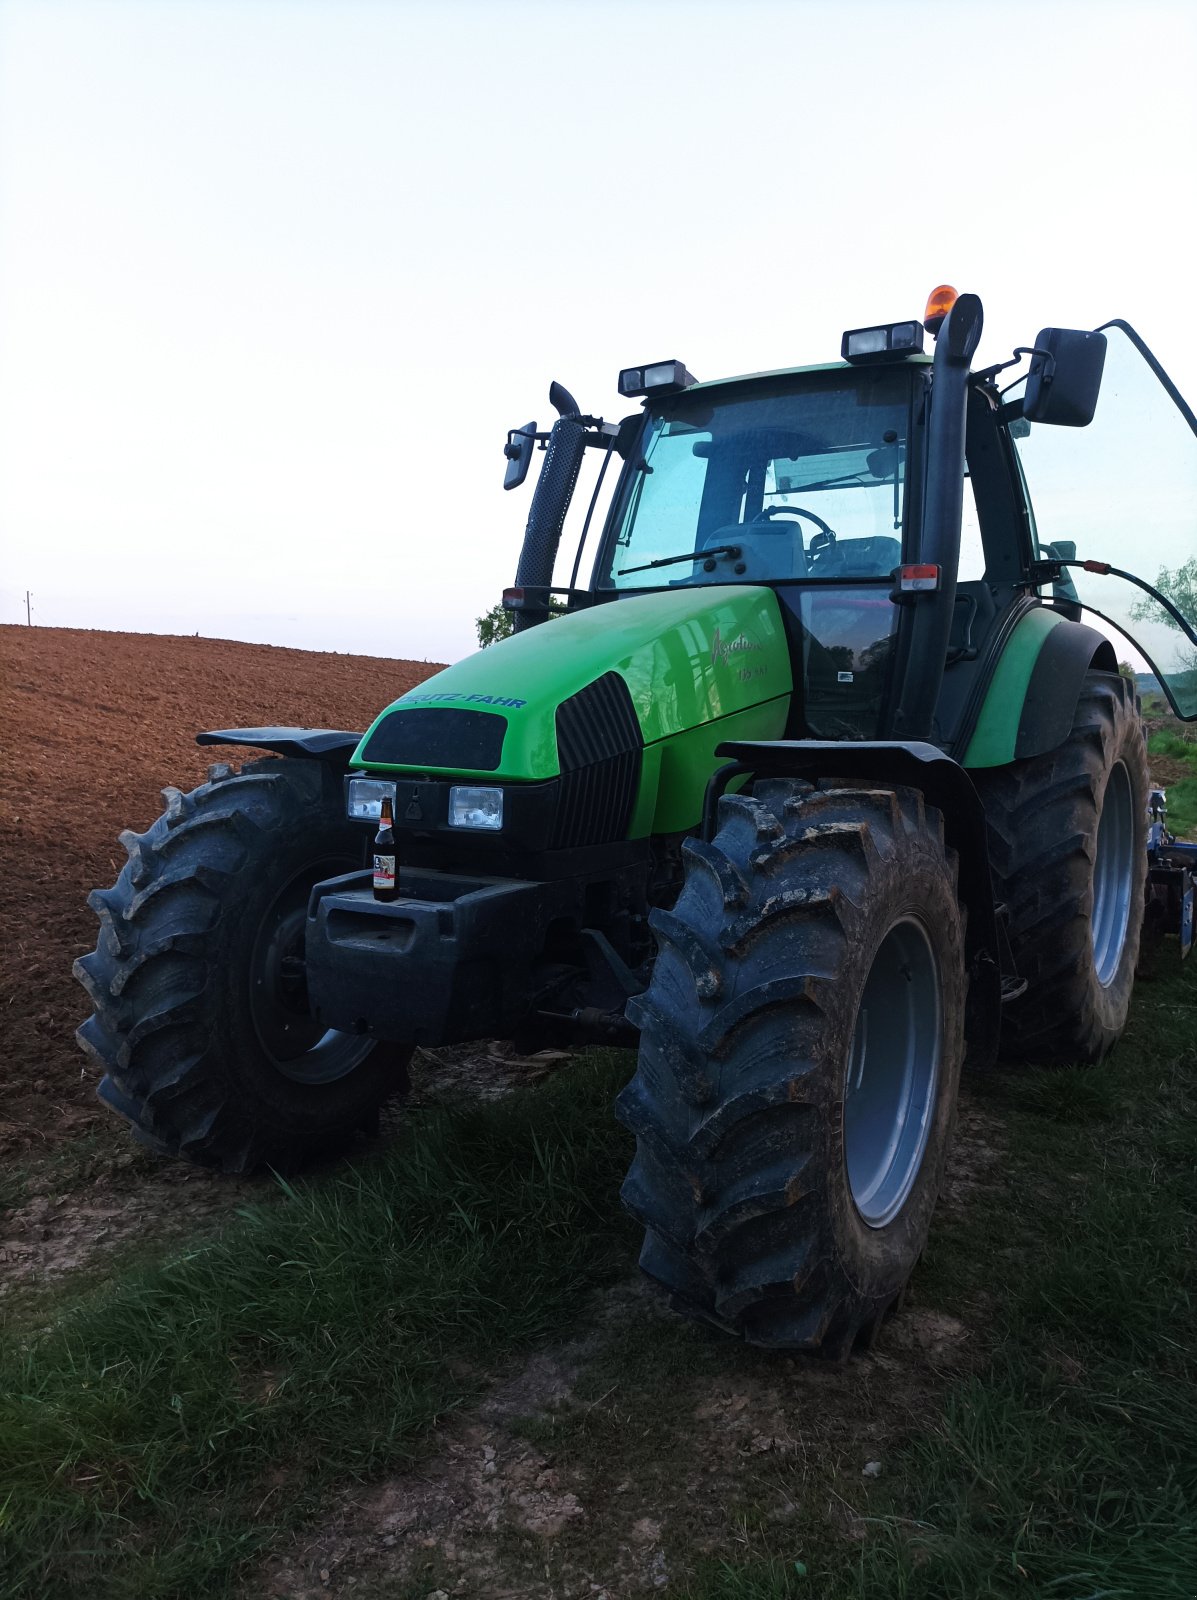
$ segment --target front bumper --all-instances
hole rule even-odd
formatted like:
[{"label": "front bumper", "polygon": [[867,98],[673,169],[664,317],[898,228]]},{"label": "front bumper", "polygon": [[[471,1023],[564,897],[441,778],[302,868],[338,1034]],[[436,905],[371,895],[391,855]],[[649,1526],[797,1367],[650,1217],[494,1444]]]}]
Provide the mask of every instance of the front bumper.
[{"label": "front bumper", "polygon": [[386,903],[373,899],[370,873],[361,871],[315,885],[309,901],[306,929],[306,968],[309,1003],[315,1016],[328,1027],[421,1046],[509,1036],[532,1006],[532,977],[544,946],[546,929],[558,921],[581,923],[583,885],[576,879],[543,882],[454,874],[429,869],[400,867],[400,899]]}]

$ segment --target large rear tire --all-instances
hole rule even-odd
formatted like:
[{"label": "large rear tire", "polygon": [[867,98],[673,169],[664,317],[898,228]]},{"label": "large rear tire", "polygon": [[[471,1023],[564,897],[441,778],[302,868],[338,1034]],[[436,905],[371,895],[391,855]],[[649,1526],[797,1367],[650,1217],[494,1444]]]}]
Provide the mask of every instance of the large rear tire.
[{"label": "large rear tire", "polygon": [[317,1152],[334,1146],[369,1119],[386,1095],[403,1085],[409,1049],[319,1028],[308,1014],[302,962],[306,903],[312,883],[361,866],[361,838],[344,817],[340,775],[316,760],[271,759],[247,764],[237,776],[227,767],[213,768],[213,779],[189,794],[165,789],[166,811],[145,834],[121,834],[129,858],[114,886],[89,896],[102,926],[96,951],[75,962],[75,974],[92,1000],[95,1012],[78,1031],[79,1043],[106,1073],[97,1091],[151,1147],[231,1172],[246,1173],[264,1165],[290,1171]]},{"label": "large rear tire", "polygon": [[649,989],[633,1006],[642,1034],[637,1072],[618,1100],[619,1117],[636,1135],[637,1149],[622,1197],[647,1230],[640,1264],[671,1291],[678,1306],[756,1344],[842,1354],[873,1333],[903,1292],[926,1240],[947,1157],[964,1043],[965,965],[955,859],[944,846],[942,820],[916,790],[813,789],[804,783],[772,781],[722,801],[714,843],[686,842],[687,880],[674,911],[652,916],[660,948]]},{"label": "large rear tire", "polygon": [[1027,992],[1003,1009],[1001,1048],[1006,1057],[1043,1063],[1094,1062],[1114,1047],[1127,1022],[1144,915],[1148,782],[1146,747],[1134,686],[1120,675],[1094,672],[1087,676],[1068,741],[1046,755],[972,774],[986,809],[995,895],[1006,906],[1012,955]]}]

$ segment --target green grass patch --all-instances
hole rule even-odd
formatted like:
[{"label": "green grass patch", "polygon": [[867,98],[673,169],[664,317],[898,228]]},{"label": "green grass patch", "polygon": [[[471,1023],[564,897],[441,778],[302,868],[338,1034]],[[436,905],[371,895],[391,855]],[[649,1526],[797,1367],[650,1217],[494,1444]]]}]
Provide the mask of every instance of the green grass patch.
[{"label": "green grass patch", "polygon": [[157,1597],[226,1593],[243,1561],[315,1508],[330,1483],[390,1470],[414,1458],[435,1422],[478,1391],[497,1359],[572,1324],[585,1293],[627,1267],[634,1237],[619,1213],[618,1188],[629,1154],[609,1111],[614,1092],[627,1075],[627,1060],[610,1054],[580,1065],[543,1090],[469,1112],[420,1118],[394,1151],[352,1169],[286,1189],[282,1201],[249,1208],[216,1236],[74,1302],[40,1301],[48,1327],[8,1332],[0,1349],[0,1559],[7,1596]]},{"label": "green grass patch", "polygon": [[[562,1533],[548,1548],[516,1530],[496,1535],[496,1573],[539,1570],[550,1557],[601,1574],[615,1563],[617,1542],[640,1514],[661,1519],[672,1587],[696,1600],[1007,1600],[1191,1600],[1197,1568],[1197,1183],[1197,959],[1137,989],[1130,1030],[1116,1054],[1096,1068],[1001,1070],[972,1080],[969,1094],[1000,1117],[1002,1154],[966,1212],[940,1216],[915,1283],[918,1305],[962,1319],[978,1354],[969,1374],[921,1391],[917,1411],[886,1395],[884,1367],[870,1367],[871,1398],[854,1383],[810,1383],[790,1365],[630,1299],[599,1335],[567,1399],[511,1422],[510,1432],[580,1479],[588,1506],[622,1509]],[[475,1398],[502,1361],[578,1328],[588,1292],[628,1272],[638,1237],[617,1203],[630,1148],[610,1111],[628,1059],[596,1056],[535,1092],[465,1113],[419,1118],[391,1153],[290,1188],[210,1238],[76,1301],[42,1298],[39,1317],[0,1347],[0,1566],[7,1594],[125,1600],[226,1594],[250,1560],[356,1479],[376,1478],[418,1459],[439,1419]],[[714,1494],[691,1496],[686,1482],[707,1465],[694,1451],[696,1403],[744,1387],[830,1408],[829,1429],[795,1410],[808,1455],[741,1455],[717,1465]],[[883,1477],[860,1479],[866,1425],[884,1420]],[[789,1522],[772,1518],[780,1491],[798,1508]],[[865,1537],[845,1538],[846,1515],[856,1514]]]},{"label": "green grass patch", "polygon": [[1191,1600],[1197,1589],[1197,1181],[1197,972],[1190,966],[1136,990],[1132,1025],[1115,1055],[1096,1069],[998,1071],[982,1081],[981,1096],[1002,1114],[1006,1143],[1000,1189],[974,1201],[965,1215],[935,1229],[918,1284],[920,1302],[957,1311],[982,1334],[989,1352],[983,1368],[946,1391],[941,1414],[913,1431],[867,1496],[868,1537],[853,1551],[819,1540],[808,1580],[777,1558],[704,1574],[691,1591],[694,1597],[816,1595],[822,1600],[1048,1597],[1052,1600]]},{"label": "green grass patch", "polygon": [[1172,729],[1163,729],[1152,735],[1148,743],[1149,755],[1170,758],[1187,766],[1192,775],[1166,784],[1169,829],[1181,837],[1197,833],[1197,738],[1187,738]]}]

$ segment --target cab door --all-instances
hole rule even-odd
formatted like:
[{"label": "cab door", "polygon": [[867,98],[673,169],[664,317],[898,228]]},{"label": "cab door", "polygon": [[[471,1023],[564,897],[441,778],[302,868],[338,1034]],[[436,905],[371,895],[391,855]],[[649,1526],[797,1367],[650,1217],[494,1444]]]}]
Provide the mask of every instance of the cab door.
[{"label": "cab door", "polygon": [[[1154,678],[1179,718],[1197,720],[1197,418],[1145,344],[1129,325],[1117,319],[1102,328],[1108,346],[1097,408],[1092,422],[1084,428],[1029,423],[1020,418],[1010,423],[1027,486],[1040,559],[1088,562],[1120,570],[1108,573],[1069,565],[1045,597],[1079,604],[1118,631],[1113,642],[1135,667],[1141,691],[1151,692]],[[1022,379],[1007,392],[1008,401],[1021,397]]]}]

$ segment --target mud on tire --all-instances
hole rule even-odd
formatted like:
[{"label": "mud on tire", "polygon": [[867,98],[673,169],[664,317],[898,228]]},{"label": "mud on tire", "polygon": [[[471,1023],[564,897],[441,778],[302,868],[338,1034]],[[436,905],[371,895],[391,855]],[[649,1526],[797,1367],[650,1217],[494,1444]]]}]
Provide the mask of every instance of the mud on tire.
[{"label": "mud on tire", "polygon": [[240,1174],[264,1165],[290,1171],[321,1148],[333,1146],[369,1118],[388,1093],[403,1085],[408,1049],[317,1029],[307,1013],[301,964],[304,908],[311,883],[361,866],[361,838],[343,816],[340,774],[316,761],[272,759],[246,764],[236,776],[228,766],[214,767],[212,780],[190,793],[165,789],[166,812],[143,834],[120,835],[129,857],[115,885],[88,897],[101,925],[97,948],[73,968],[95,1007],[76,1037],[105,1073],[98,1092],[152,1148]]},{"label": "mud on tire", "polygon": [[1116,1043],[1127,1021],[1144,912],[1148,787],[1146,749],[1134,686],[1119,675],[1094,672],[1087,676],[1068,741],[1049,754],[973,774],[986,810],[995,896],[1006,904],[1012,955],[1028,991],[1003,1011],[1001,1049],[1007,1057],[1044,1063],[1097,1061]]},{"label": "mud on tire", "polygon": [[[841,1354],[872,1334],[901,1295],[925,1242],[949,1147],[961,1059],[966,991],[963,920],[956,896],[956,859],[944,846],[942,820],[916,790],[813,789],[805,783],[771,781],[721,801],[715,841],[688,840],[686,884],[674,910],[652,915],[660,950],[649,989],[632,1007],[642,1031],[637,1072],[618,1100],[618,1114],[638,1143],[622,1197],[647,1230],[640,1264],[671,1291],[678,1307],[756,1343]],[[903,1071],[915,1086],[903,1101]]]}]

